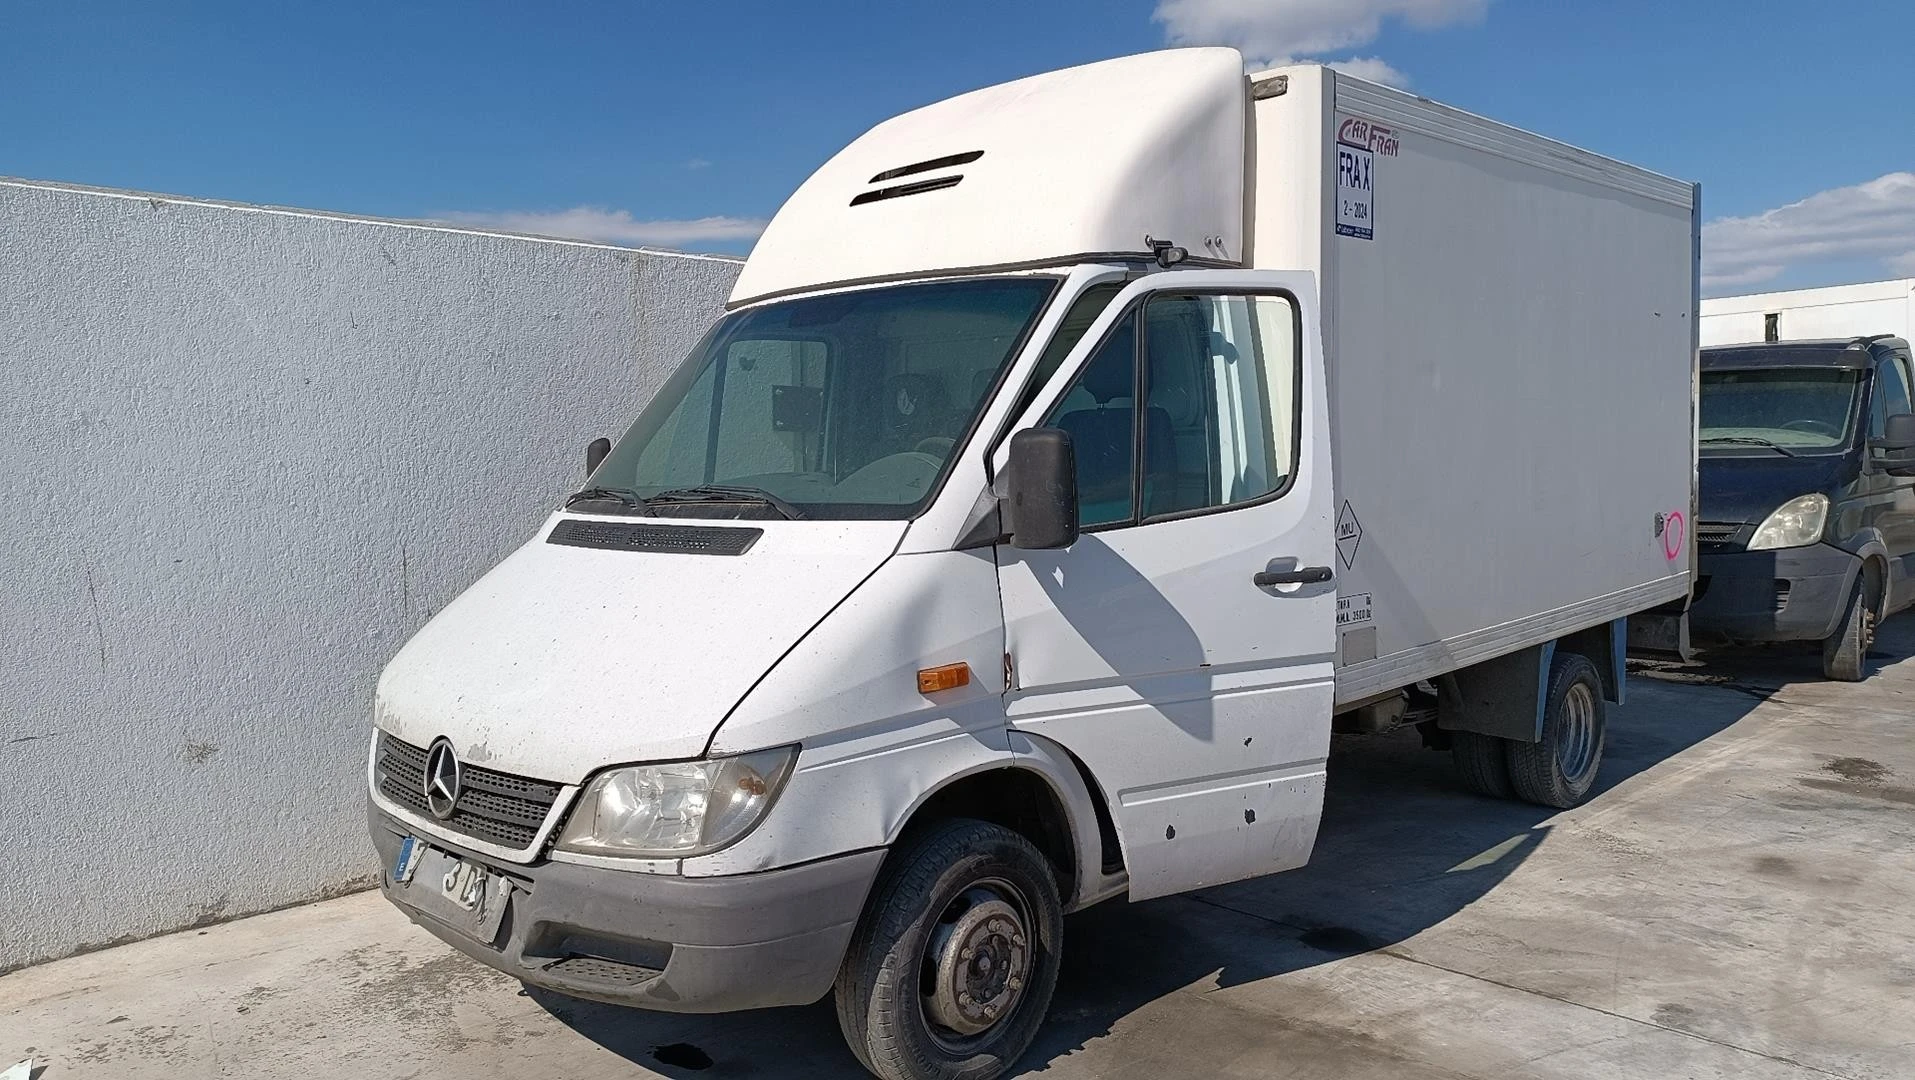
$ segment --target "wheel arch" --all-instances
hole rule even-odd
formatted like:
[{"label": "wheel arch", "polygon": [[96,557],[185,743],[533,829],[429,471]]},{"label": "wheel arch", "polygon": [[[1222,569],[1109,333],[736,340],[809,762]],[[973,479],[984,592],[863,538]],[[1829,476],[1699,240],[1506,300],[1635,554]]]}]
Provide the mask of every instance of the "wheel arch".
[{"label": "wheel arch", "polygon": [[897,821],[887,842],[894,846],[908,833],[940,820],[967,817],[992,822],[1024,835],[1053,865],[1066,910],[1073,910],[1108,895],[1110,875],[1103,870],[1099,794],[1093,791],[1068,752],[1045,739],[1017,733],[1012,738],[1011,757],[978,764],[927,789]]},{"label": "wheel arch", "polygon": [[1892,567],[1886,546],[1876,542],[1860,552],[1861,559],[1858,571],[1861,581],[1868,584],[1872,573],[1877,605],[1874,611],[1878,620],[1887,616],[1892,610],[1893,590]]}]

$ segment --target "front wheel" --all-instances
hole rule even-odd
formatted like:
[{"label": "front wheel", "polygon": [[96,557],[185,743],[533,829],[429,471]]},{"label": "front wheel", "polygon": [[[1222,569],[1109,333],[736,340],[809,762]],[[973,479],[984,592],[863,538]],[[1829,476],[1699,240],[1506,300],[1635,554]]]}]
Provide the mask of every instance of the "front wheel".
[{"label": "front wheel", "polygon": [[887,1080],[988,1080],[1001,1074],[1030,1046],[1042,1022],[1058,976],[1063,911],[1050,863],[1023,836],[991,823],[962,819],[942,823],[905,842],[887,861],[853,937],[834,990],[840,1027],[855,1056],[873,1073]]},{"label": "front wheel", "polygon": [[1876,617],[1867,598],[1866,586],[1868,574],[1859,574],[1837,632],[1823,642],[1823,671],[1825,677],[1832,680],[1854,682],[1862,680],[1866,674],[1866,657],[1874,635]]}]

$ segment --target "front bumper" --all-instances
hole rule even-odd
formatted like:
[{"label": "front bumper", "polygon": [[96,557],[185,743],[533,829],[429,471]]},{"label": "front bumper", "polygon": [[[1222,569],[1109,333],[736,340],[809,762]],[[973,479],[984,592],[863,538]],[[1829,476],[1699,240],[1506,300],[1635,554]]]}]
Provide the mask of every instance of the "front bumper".
[{"label": "front bumper", "polygon": [[403,836],[417,834],[373,805],[369,807],[371,836],[382,860],[381,891],[412,920],[467,955],[528,983],[580,998],[664,1011],[707,1013],[810,1003],[825,995],[834,980],[884,851],[868,850],[790,868],[729,877],[698,878],[607,869],[555,861],[529,866],[506,863],[434,838],[422,837],[434,848],[485,866],[510,884],[503,920],[488,941],[423,909],[411,890],[437,887],[422,876],[405,885],[394,884],[392,870]]},{"label": "front bumper", "polygon": [[1697,597],[1690,610],[1691,630],[1737,641],[1823,640],[1835,632],[1861,564],[1859,557],[1825,543],[1796,548],[1758,551],[1702,552],[1698,560]]}]

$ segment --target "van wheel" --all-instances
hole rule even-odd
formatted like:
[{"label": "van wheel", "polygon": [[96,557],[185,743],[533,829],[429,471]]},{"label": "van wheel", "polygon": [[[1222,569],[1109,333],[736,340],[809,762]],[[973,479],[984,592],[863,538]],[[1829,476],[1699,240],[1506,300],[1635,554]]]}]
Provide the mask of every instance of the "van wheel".
[{"label": "van wheel", "polygon": [[1508,760],[1511,781],[1517,795],[1525,801],[1561,809],[1575,807],[1587,796],[1597,777],[1605,741],[1606,718],[1599,674],[1593,662],[1580,654],[1558,651],[1552,661],[1544,712],[1542,738],[1537,743],[1508,742]]},{"label": "van wheel", "polygon": [[1007,828],[975,820],[959,819],[937,825],[904,844],[887,861],[853,937],[833,991],[841,1030],[860,1062],[884,1080],[987,1080],[1006,1071],[1029,1046],[1043,1021],[1057,979],[1063,914],[1052,867],[1028,840]]},{"label": "van wheel", "polygon": [[1823,642],[1822,666],[1825,677],[1832,680],[1852,682],[1861,681],[1866,675],[1866,655],[1873,641],[1876,617],[1865,591],[1868,575],[1864,573],[1859,575],[1836,633]]},{"label": "van wheel", "polygon": [[1507,755],[1508,740],[1499,737],[1465,731],[1450,732],[1452,760],[1462,784],[1476,794],[1503,799],[1513,798],[1515,793],[1511,780]]}]

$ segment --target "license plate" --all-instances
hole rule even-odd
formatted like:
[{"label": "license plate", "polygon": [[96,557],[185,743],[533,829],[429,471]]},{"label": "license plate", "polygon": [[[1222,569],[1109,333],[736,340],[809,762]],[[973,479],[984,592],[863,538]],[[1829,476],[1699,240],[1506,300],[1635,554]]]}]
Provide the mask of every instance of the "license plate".
[{"label": "license plate", "polygon": [[479,915],[488,897],[491,881],[491,875],[488,870],[476,863],[455,859],[439,881],[442,895],[463,910]]},{"label": "license plate", "polygon": [[490,944],[496,937],[510,902],[512,887],[508,879],[484,865],[432,847],[417,837],[404,837],[391,869],[390,895],[405,906]]},{"label": "license plate", "polygon": [[410,883],[426,849],[424,844],[415,837],[406,836],[402,840],[391,874],[394,883],[402,885]]}]

